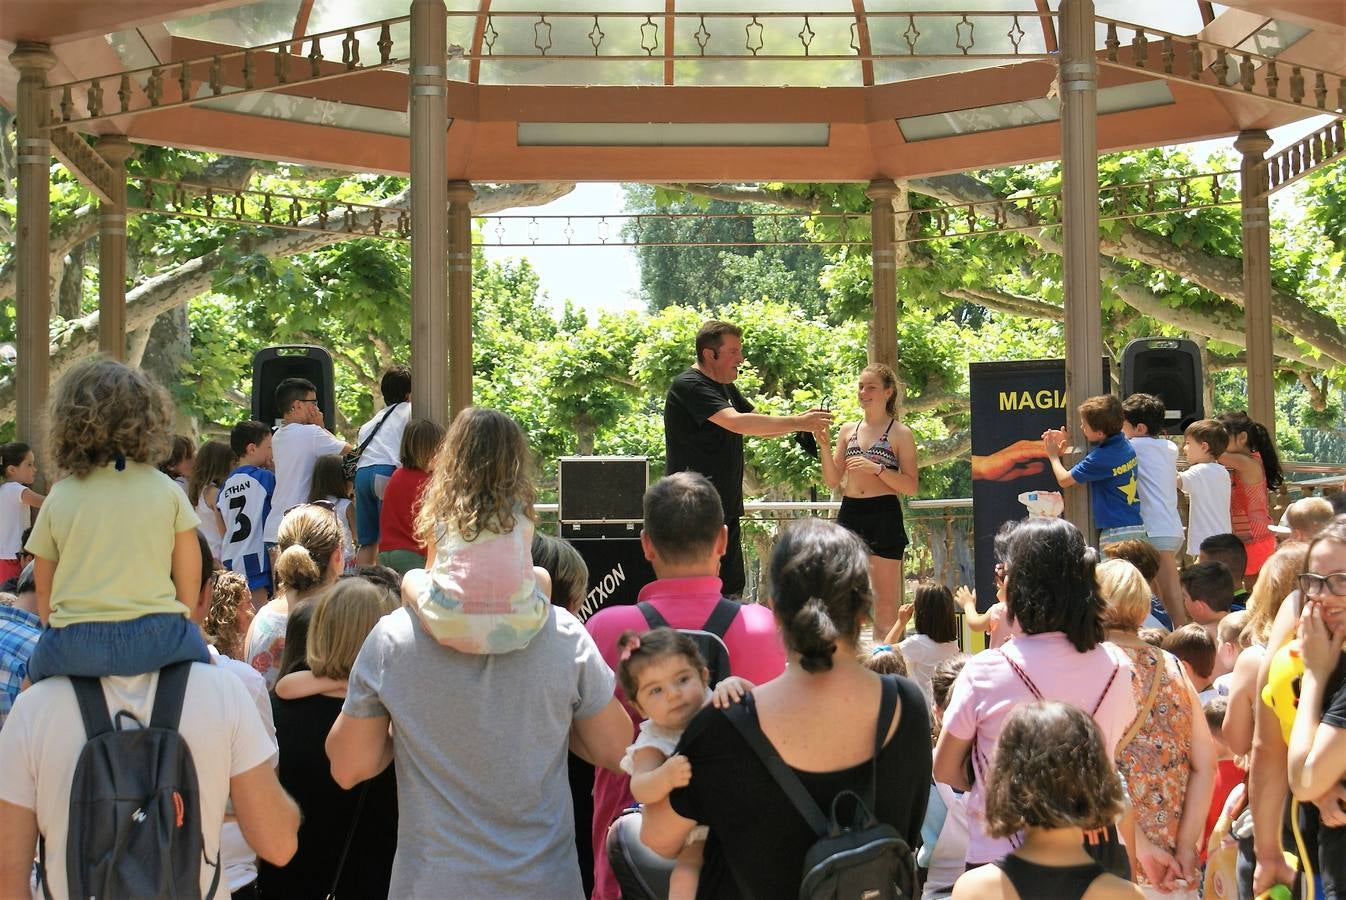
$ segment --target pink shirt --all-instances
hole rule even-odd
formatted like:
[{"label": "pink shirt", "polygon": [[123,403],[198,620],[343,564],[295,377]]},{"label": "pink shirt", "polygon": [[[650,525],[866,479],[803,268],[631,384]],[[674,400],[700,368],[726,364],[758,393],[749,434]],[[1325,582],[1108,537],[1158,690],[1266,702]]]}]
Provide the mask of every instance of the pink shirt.
[{"label": "pink shirt", "polygon": [[[760,685],[780,675],[784,671],[786,656],[772,612],[766,605],[744,604],[724,636],[733,674]],[[639,594],[639,600],[650,602],[673,628],[701,628],[722,595],[722,582],[717,576],[658,580],[644,587]],[[595,770],[593,837],[595,852],[595,900],[617,900],[621,892],[608,864],[604,847],[608,826],[620,811],[634,802],[629,791],[629,777],[599,768]],[[588,619],[585,625],[605,660],[616,671],[618,663],[617,642],[622,632],[629,629],[644,633],[649,627],[640,611],[634,605],[611,607],[601,610]],[[640,716],[628,706],[634,741]],[[626,706],[619,682],[614,693]]]},{"label": "pink shirt", "polygon": [[989,838],[984,827],[985,787],[994,758],[994,749],[1007,716],[1015,707],[1034,701],[1032,693],[1010,666],[1007,657],[1019,665],[1046,699],[1067,702],[1094,714],[1110,756],[1137,713],[1131,688],[1132,666],[1128,657],[1114,645],[1104,643],[1085,653],[1078,652],[1061,631],[1031,635],[1017,635],[998,650],[982,651],[967,663],[955,683],[942,726],[958,739],[974,741],[973,751],[976,780],[967,797],[969,832],[967,863],[980,864],[998,859],[1015,849],[1009,838]]}]

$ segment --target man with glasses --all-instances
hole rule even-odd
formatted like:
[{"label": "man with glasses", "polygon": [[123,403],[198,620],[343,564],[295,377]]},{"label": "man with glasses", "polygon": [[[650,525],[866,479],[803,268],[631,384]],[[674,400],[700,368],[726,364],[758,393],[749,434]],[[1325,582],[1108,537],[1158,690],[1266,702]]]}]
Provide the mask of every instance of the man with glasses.
[{"label": "man with glasses", "polygon": [[308,501],[314,465],[319,456],[331,454],[346,454],[353,446],[323,428],[323,413],[318,403],[316,386],[310,381],[300,378],[286,378],[276,388],[276,408],[281,413],[282,423],[272,435],[272,451],[276,482],[271,508],[265,527],[265,540],[269,545],[276,542],[281,519],[286,511]]}]

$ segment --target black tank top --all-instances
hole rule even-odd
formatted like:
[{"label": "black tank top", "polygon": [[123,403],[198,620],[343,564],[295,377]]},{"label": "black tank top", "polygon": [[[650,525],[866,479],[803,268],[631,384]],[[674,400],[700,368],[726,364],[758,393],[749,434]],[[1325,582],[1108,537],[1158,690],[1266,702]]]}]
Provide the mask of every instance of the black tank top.
[{"label": "black tank top", "polygon": [[1097,863],[1068,866],[1046,866],[1030,862],[1011,854],[993,864],[1002,870],[1022,900],[1032,900],[1036,898],[1052,898],[1056,900],[1080,900],[1093,882],[1105,873],[1105,869]]}]

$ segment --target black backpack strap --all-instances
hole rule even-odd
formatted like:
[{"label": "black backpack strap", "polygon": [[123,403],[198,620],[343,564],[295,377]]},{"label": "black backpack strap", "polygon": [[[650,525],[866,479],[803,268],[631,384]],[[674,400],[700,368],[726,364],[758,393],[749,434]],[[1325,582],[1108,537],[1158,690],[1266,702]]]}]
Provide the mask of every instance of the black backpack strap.
[{"label": "black backpack strap", "polygon": [[113,725],[102,689],[101,682],[98,678],[79,676],[71,676],[69,680],[75,692],[84,726],[87,740],[92,740],[95,736],[113,731]]},{"label": "black backpack strap", "polygon": [[757,717],[753,694],[747,694],[742,702],[724,711],[727,717],[762,762],[769,773],[817,836],[821,837],[829,833],[830,828],[828,819],[796,774],[783,760],[761,730]]},{"label": "black backpack strap", "polygon": [[[871,780],[863,799],[870,812],[874,811],[877,793],[877,764],[896,711],[898,697],[899,683],[895,676],[881,676],[881,695],[877,721],[874,752],[871,761]],[[909,712],[904,702],[903,717]]]},{"label": "black backpack strap", "polygon": [[668,627],[667,621],[649,601],[641,601],[636,604],[638,609],[644,617],[649,628],[652,629],[662,627]]},{"label": "black backpack strap", "polygon": [[362,442],[354,452],[354,456],[360,456],[377,435],[394,410],[405,401],[400,401],[388,407],[383,417],[381,417],[366,439]]},{"label": "black backpack strap", "polygon": [[738,614],[741,607],[740,603],[721,597],[702,627],[704,631],[711,633],[722,640]]},{"label": "black backpack strap", "polygon": [[186,689],[192,663],[188,660],[171,664],[160,670],[150,721],[150,727],[172,730],[178,729]]}]

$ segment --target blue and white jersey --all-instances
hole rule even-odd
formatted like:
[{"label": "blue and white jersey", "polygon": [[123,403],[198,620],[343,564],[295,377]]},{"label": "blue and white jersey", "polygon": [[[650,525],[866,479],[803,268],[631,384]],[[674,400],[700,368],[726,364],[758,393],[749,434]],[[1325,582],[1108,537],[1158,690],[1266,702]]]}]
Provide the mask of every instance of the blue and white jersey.
[{"label": "blue and white jersey", "polygon": [[247,577],[250,588],[270,586],[270,562],[264,539],[264,526],[271,509],[272,498],[275,488],[275,474],[266,469],[245,465],[234,470],[225,481],[217,498],[217,506],[225,523],[221,549],[221,560],[226,567]]}]

